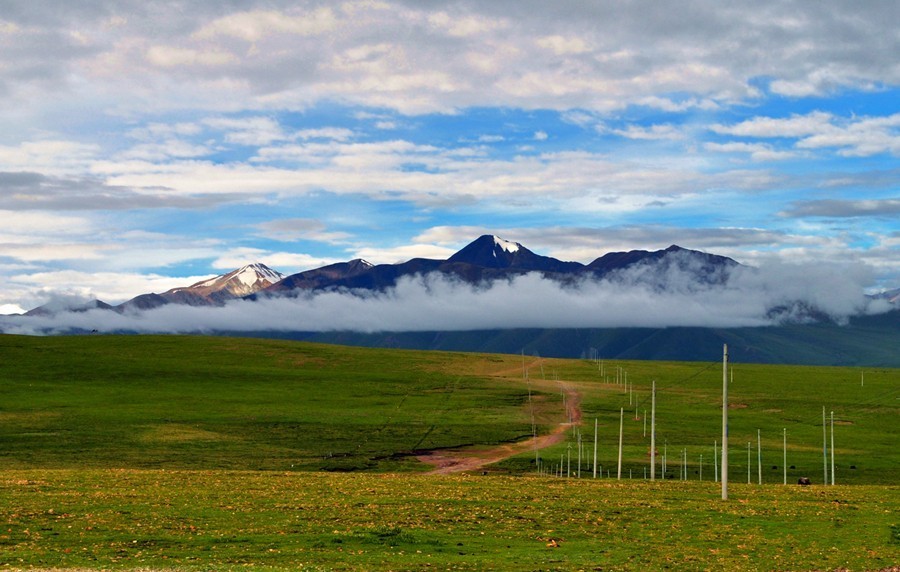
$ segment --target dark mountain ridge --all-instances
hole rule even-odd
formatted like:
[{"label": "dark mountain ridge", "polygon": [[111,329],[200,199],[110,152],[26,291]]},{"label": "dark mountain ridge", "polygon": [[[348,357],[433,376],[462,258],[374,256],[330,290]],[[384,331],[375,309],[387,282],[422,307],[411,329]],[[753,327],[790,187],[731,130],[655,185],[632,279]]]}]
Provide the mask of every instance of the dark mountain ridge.
[{"label": "dark mountain ridge", "polygon": [[437,272],[471,284],[514,277],[536,272],[547,278],[565,282],[584,277],[601,278],[638,265],[674,267],[688,273],[699,283],[720,283],[726,278],[729,270],[740,265],[731,258],[682,248],[674,245],[664,250],[652,252],[639,250],[604,255],[587,265],[536,254],[520,244],[491,235],[482,235],[446,260],[415,258],[402,263],[373,265],[358,260],[333,265],[292,275],[252,296],[297,294],[303,291],[329,289],[383,290],[394,287],[401,278]]},{"label": "dark mountain ridge", "polygon": [[251,264],[222,275],[164,292],[142,294],[114,307],[99,300],[63,303],[56,301],[28,311],[27,316],[51,315],[63,311],[85,311],[95,309],[106,309],[122,313],[146,311],[170,304],[197,306],[221,306],[231,300],[240,299],[254,300],[261,296],[295,296],[305,292],[342,289],[383,291],[396,286],[399,280],[436,272],[472,284],[508,279],[534,272],[560,282],[571,282],[585,277],[602,278],[614,276],[615,272],[644,265],[655,270],[645,276],[646,280],[655,280],[657,288],[665,288],[663,270],[676,268],[689,274],[699,284],[720,283],[727,279],[727,272],[740,265],[730,258],[674,246],[658,251],[637,250],[605,254],[587,265],[536,254],[519,243],[508,241],[493,235],[482,235],[445,260],[418,258],[395,264],[372,264],[359,258],[286,276],[260,263]]}]

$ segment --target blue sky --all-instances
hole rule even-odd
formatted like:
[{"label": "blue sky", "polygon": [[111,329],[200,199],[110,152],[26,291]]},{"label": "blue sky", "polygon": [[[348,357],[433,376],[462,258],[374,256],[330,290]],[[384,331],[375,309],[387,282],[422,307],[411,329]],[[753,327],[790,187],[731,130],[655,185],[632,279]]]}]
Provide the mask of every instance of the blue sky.
[{"label": "blue sky", "polygon": [[743,7],[703,1],[669,7],[653,2],[398,2],[116,2],[0,2],[0,272],[0,314],[31,308],[60,293],[115,302],[184,285],[258,260],[286,274],[358,257],[390,264],[417,256],[445,258],[482,233],[497,234],[542,254],[586,263],[610,251],[681,246],[730,256],[746,264],[865,264],[867,291],[900,287],[900,36],[900,5],[892,1],[800,3],[761,2]]}]

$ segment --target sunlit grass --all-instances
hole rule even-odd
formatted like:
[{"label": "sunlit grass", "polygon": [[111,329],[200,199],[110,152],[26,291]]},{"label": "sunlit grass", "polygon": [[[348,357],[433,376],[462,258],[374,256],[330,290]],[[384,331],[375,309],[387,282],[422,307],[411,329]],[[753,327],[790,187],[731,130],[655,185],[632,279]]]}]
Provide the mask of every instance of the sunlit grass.
[{"label": "sunlit grass", "polygon": [[420,476],[408,474],[353,474],[205,471],[89,471],[0,471],[0,553],[6,566],[124,569],[146,566],[179,569],[237,569],[250,564],[259,569],[386,570],[410,569],[519,570],[642,570],[669,567],[678,569],[807,570],[873,570],[897,563],[900,553],[900,490],[896,487],[840,486],[836,487],[732,486],[732,499],[723,502],[713,482],[626,482],[495,476]]}]

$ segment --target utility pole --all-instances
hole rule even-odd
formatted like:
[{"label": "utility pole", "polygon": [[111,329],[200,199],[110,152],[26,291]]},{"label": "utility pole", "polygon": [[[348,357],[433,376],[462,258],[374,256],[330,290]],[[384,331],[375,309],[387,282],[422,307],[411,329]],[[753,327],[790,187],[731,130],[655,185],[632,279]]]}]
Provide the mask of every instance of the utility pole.
[{"label": "utility pole", "polygon": [[622,465],[622,458],[623,436],[623,430],[624,408],[620,408],[620,424],[619,439],[618,458],[617,479],[621,481]]},{"label": "utility pole", "polygon": [[826,416],[825,407],[823,406],[822,410],[822,414],[823,440],[823,460],[824,480],[824,484],[827,485],[829,484],[828,473],[827,428],[826,421]]},{"label": "utility pole", "polygon": [[728,357],[727,344],[723,344],[723,395],[722,418],[722,463],[721,478],[722,485],[721,492],[723,501],[728,499]]},{"label": "utility pole", "polygon": [[655,380],[652,381],[651,398],[651,481],[655,481],[656,451],[656,440],[655,421],[656,399]]},{"label": "utility pole", "polygon": [[714,482],[719,482],[718,469],[718,461],[717,446],[717,442],[714,440]]},{"label": "utility pole", "polygon": [[758,429],[757,441],[758,473],[758,484],[762,485],[762,475],[761,452],[761,442],[760,429]]},{"label": "utility pole", "polygon": [[835,485],[835,462],[834,439],[834,415],[832,410],[831,412],[831,470],[831,485]]},{"label": "utility pole", "polygon": [[784,480],[783,484],[787,486],[787,472],[786,441],[786,428],[783,428],[783,468]]}]

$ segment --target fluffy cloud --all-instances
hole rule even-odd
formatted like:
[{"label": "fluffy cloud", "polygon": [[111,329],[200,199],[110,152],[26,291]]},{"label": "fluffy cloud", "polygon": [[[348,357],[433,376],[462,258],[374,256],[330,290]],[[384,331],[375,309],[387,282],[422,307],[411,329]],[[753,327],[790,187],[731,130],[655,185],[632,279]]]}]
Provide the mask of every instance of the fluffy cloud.
[{"label": "fluffy cloud", "polygon": [[412,113],[490,104],[502,96],[506,104],[538,108],[618,108],[626,101],[649,101],[663,93],[698,93],[697,101],[754,96],[753,78],[773,77],[772,90],[790,95],[819,94],[841,87],[871,87],[900,80],[892,54],[896,53],[896,4],[875,1],[852,6],[832,0],[805,11],[776,1],[757,3],[751,9],[725,8],[713,0],[668,8],[650,3],[566,2],[555,8],[532,0],[475,4],[449,1],[436,10],[406,2],[312,2],[301,8],[286,2],[247,3],[238,11],[225,4],[200,4],[172,19],[169,6],[153,2],[116,4],[116,8],[76,7],[52,1],[40,9],[22,5],[6,10],[0,32],[2,63],[13,71],[4,75],[7,93],[25,92],[37,76],[73,92],[84,78],[99,79],[126,90],[130,79],[150,75],[130,89],[153,89],[153,96],[136,99],[136,105],[197,105],[166,92],[166,85],[151,80],[178,67],[190,93],[202,93],[197,87],[215,82],[233,87],[232,98],[288,106],[323,99],[343,99],[374,107],[388,107]]},{"label": "fluffy cloud", "polygon": [[326,230],[326,225],[321,221],[314,219],[294,218],[290,219],[279,219],[263,222],[256,226],[262,236],[276,240],[288,242],[300,240],[311,240],[335,243],[345,242],[351,236],[347,233],[341,232],[330,232]]},{"label": "fluffy cloud", "polygon": [[881,117],[859,117],[841,118],[825,112],[813,112],[806,115],[793,115],[787,118],[758,117],[733,125],[715,125],[710,128],[717,133],[756,138],[789,138],[796,139],[796,147],[800,149],[814,149],[835,148],[840,155],[864,157],[880,153],[888,153],[900,157],[900,113]]}]

